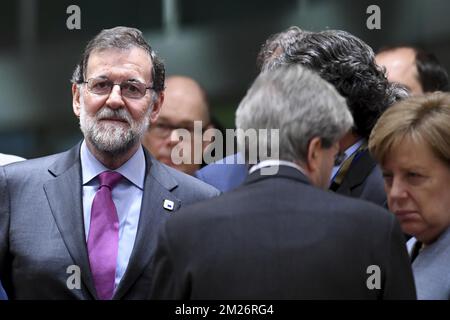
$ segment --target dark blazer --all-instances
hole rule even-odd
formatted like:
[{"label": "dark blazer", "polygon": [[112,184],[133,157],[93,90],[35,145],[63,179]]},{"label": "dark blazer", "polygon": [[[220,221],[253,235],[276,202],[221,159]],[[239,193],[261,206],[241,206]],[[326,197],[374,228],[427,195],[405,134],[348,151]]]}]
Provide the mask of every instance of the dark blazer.
[{"label": "dark blazer", "polygon": [[381,170],[375,161],[371,156],[368,150],[362,152],[360,157],[352,162],[349,169],[340,186],[336,190],[337,193],[344,195],[369,201],[382,206],[386,206],[386,202],[387,200],[384,188],[384,183]]},{"label": "dark blazer", "polygon": [[[163,299],[415,299],[415,290],[411,268],[403,236],[395,217],[384,209],[366,202],[342,196],[311,186],[306,177],[294,168],[281,166],[278,175],[262,176],[259,171],[251,174],[243,186],[222,196],[189,206],[181,210],[161,228],[155,258],[155,271],[150,298]],[[367,282],[373,271],[367,271],[371,265],[379,266],[381,272],[380,289],[369,290]]]},{"label": "dark blazer", "polygon": [[[96,299],[96,293],[89,265],[82,212],[82,194],[81,167],[78,144],[68,152],[0,167],[0,278],[10,299]],[[140,219],[134,246],[127,269],[114,295],[113,299],[141,299],[148,296],[152,271],[149,263],[153,257],[157,231],[163,222],[174,213],[163,208],[165,198],[174,202],[174,211],[185,205],[217,195],[219,191],[196,179],[168,167],[154,160],[144,149],[147,169],[145,180]],[[69,275],[66,271],[70,265],[77,265],[81,270],[81,289],[69,289],[67,283]]]}]

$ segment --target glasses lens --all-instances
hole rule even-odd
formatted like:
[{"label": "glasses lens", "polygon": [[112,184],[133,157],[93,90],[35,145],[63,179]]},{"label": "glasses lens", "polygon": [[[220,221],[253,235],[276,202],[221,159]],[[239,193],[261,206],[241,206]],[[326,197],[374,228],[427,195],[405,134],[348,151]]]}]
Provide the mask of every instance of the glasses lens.
[{"label": "glasses lens", "polygon": [[88,82],[88,90],[95,94],[102,95],[109,94],[111,91],[113,84],[110,80],[99,78],[93,78],[95,79],[90,79]]},{"label": "glasses lens", "polygon": [[122,95],[126,97],[135,99],[142,98],[145,94],[146,89],[144,84],[143,83],[135,82],[130,82],[126,81],[128,82],[124,82],[120,85],[121,87],[121,91]]}]

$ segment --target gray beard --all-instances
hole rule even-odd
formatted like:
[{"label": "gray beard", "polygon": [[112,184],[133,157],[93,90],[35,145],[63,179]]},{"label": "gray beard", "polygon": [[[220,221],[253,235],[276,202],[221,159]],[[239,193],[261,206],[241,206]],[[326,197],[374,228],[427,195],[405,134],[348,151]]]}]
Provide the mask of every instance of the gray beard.
[{"label": "gray beard", "polygon": [[[80,128],[84,136],[98,151],[115,156],[123,155],[139,143],[144,134],[147,130],[149,125],[149,118],[152,108],[150,108],[141,121],[135,121],[126,109],[122,108],[114,110],[106,106],[102,107],[93,117],[86,113],[84,105],[81,105],[80,116]],[[101,123],[100,119],[111,118],[124,120],[129,125],[123,124],[115,125],[111,124]]]}]

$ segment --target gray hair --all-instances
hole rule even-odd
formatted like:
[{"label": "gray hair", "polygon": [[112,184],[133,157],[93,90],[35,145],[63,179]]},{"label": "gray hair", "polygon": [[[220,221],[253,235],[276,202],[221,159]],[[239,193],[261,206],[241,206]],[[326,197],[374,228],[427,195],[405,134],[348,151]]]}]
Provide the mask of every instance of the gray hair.
[{"label": "gray hair", "polygon": [[[313,72],[299,65],[283,66],[273,71],[262,72],[256,79],[241,102],[236,112],[236,128],[244,130],[253,129],[279,129],[279,160],[306,162],[309,142],[317,136],[321,139],[322,145],[326,148],[330,147],[342,137],[352,126],[353,120],[344,98],[340,96],[336,89]],[[239,149],[248,152],[249,144],[244,142],[238,137]],[[259,145],[259,139],[267,139],[263,136],[257,136]],[[267,160],[260,157],[259,161]],[[271,149],[267,154],[271,153]]]},{"label": "gray hair", "polygon": [[294,44],[302,39],[303,36],[311,32],[305,31],[296,26],[292,26],[287,29],[281,32],[271,35],[265,42],[262,46],[257,56],[256,64],[259,71],[265,71],[273,69],[284,63],[285,57],[290,55],[291,50],[295,47]]},{"label": "gray hair", "polygon": [[165,68],[163,62],[156,54],[144,38],[141,31],[135,28],[125,27],[120,26],[110,29],[104,29],[88,43],[83,53],[80,61],[77,65],[73,73],[71,81],[73,83],[80,84],[85,81],[86,71],[89,57],[92,52],[97,51],[114,48],[121,49],[129,49],[135,47],[140,48],[147,52],[151,58],[153,66],[151,71],[153,84],[153,89],[158,93],[164,90],[165,72]]}]

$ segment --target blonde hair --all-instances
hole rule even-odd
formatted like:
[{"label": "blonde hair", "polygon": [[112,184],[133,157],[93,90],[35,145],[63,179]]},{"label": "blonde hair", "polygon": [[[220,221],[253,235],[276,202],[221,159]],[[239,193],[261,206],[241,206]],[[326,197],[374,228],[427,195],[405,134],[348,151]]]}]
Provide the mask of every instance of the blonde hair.
[{"label": "blonde hair", "polygon": [[391,149],[396,147],[402,142],[404,138],[410,138],[414,141],[420,143],[426,143],[435,155],[450,167],[450,93],[436,92],[424,96],[412,97],[397,103],[386,110],[378,120],[371,133],[369,140],[369,150],[373,157],[381,164]]}]

